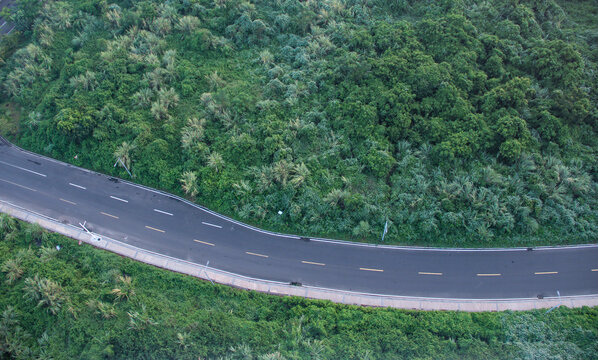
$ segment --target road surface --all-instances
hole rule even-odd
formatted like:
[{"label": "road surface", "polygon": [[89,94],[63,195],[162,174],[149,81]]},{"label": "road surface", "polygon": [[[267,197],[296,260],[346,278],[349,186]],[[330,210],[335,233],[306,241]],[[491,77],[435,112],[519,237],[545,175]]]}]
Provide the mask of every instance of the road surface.
[{"label": "road surface", "polygon": [[272,233],[253,228],[163,193],[26,152],[0,140],[0,199],[73,225],[85,222],[91,231],[144,249],[200,264],[210,263],[211,267],[255,278],[376,294],[462,299],[489,299],[530,298],[556,296],[557,289],[562,296],[598,294],[598,247],[594,245],[562,248],[510,249],[433,249],[390,247],[379,247],[354,243],[302,238],[297,236]]}]

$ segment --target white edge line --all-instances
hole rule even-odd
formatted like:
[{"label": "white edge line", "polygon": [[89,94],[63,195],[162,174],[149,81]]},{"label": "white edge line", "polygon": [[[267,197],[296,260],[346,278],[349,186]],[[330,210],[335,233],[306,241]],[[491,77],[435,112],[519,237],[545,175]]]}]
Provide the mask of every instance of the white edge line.
[{"label": "white edge line", "polygon": [[[305,288],[328,291],[354,294],[370,296],[386,297],[410,299],[433,300],[445,300],[457,302],[462,301],[506,302],[521,300],[529,300],[527,301],[539,300],[535,297],[523,298],[483,298],[479,299],[475,298],[447,298],[425,297],[419,297],[399,295],[381,294],[335,289],[306,285],[304,285]],[[177,261],[198,266],[234,276],[246,279],[284,285],[288,285],[290,283],[256,278],[242,275],[191,262],[137,247],[131,245],[97,233],[93,233],[120,245],[130,248],[153,254]],[[25,211],[30,212],[38,216],[49,219],[57,223],[81,230],[81,228],[68,224],[62,224],[57,219],[26,209],[7,201],[0,199],[0,202],[2,202],[21,209]],[[570,295],[560,297],[562,299],[572,299],[598,296],[598,294]],[[542,299],[559,299],[558,296],[547,296]]]},{"label": "white edge line", "polygon": [[128,203],[128,200],[125,200],[114,196],[110,196],[111,199],[112,197],[112,199],[127,203]]},{"label": "white edge line", "polygon": [[16,26],[17,25],[13,26],[13,28],[10,28],[12,29],[8,31],[7,35],[11,33],[14,29]]},{"label": "white edge line", "polygon": [[205,222],[202,222],[202,224],[209,226],[215,227],[218,228],[222,228],[222,226],[209,223]]},{"label": "white edge line", "polygon": [[174,216],[172,215],[174,214],[170,213],[157,209],[154,208],[154,211],[160,213],[171,216]]},{"label": "white edge line", "polygon": [[32,173],[39,176],[46,177],[47,177],[47,175],[34,171],[24,168],[23,168],[19,166],[4,162],[5,161],[0,161],[0,163],[16,168],[27,172]]},{"label": "white edge line", "polygon": [[68,184],[71,185],[71,186],[85,190],[86,190],[86,187],[81,186],[76,184],[70,183]]},{"label": "white edge line", "polygon": [[[326,242],[341,245],[367,247],[398,250],[413,251],[463,252],[472,252],[477,251],[481,252],[512,251],[528,251],[528,248],[435,248],[407,246],[384,245],[350,242],[352,241],[315,238],[306,236],[312,241],[319,242]],[[282,237],[296,239],[300,239],[303,237],[291,235],[280,234],[259,229],[235,220],[198,205],[178,196],[150,188],[143,185],[133,183],[123,179],[118,178],[121,183],[164,196],[173,199],[181,201],[200,210],[218,217],[224,220],[252,230],[272,236]],[[77,169],[83,172],[91,174],[99,174],[107,178],[116,178],[116,177],[97,172],[64,162],[42,155],[23,149],[11,143],[12,147],[31,156],[44,159],[47,161],[64,166]],[[579,245],[556,246],[547,246],[533,247],[533,251],[548,250],[562,250],[586,248],[597,248],[598,244],[577,244]]]},{"label": "white edge line", "polygon": [[35,192],[37,192],[38,191],[34,189],[20,184],[9,181],[4,179],[0,179],[0,181],[10,184],[14,186],[28,190]]}]

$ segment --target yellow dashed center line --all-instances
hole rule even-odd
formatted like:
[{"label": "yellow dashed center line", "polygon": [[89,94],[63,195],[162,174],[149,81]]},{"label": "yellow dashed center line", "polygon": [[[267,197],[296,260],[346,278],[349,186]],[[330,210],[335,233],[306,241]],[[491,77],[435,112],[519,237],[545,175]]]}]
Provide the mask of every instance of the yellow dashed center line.
[{"label": "yellow dashed center line", "polygon": [[70,201],[60,198],[59,199],[59,200],[72,205],[78,205],[74,202]]},{"label": "yellow dashed center line", "polygon": [[501,274],[499,273],[478,273],[477,276],[482,277],[488,277],[497,276],[501,276]]},{"label": "yellow dashed center line", "polygon": [[545,275],[554,274],[558,274],[558,272],[554,271],[549,271],[545,272],[535,272],[535,275]]},{"label": "yellow dashed center line", "polygon": [[430,272],[418,272],[419,275],[429,275],[442,276],[443,274],[444,273]]},{"label": "yellow dashed center line", "polygon": [[363,271],[381,272],[385,271],[383,269],[379,269],[367,268],[360,267],[359,269]]},{"label": "yellow dashed center line", "polygon": [[195,239],[194,240],[194,241],[200,243],[211,246],[215,246],[215,244],[199,240]]},{"label": "yellow dashed center line", "polygon": [[326,264],[322,263],[307,261],[302,261],[302,263],[307,264],[322,266],[326,266],[324,265]]},{"label": "yellow dashed center line", "polygon": [[101,212],[101,214],[115,219],[119,219],[119,217],[114,215],[103,212]]},{"label": "yellow dashed center line", "polygon": [[159,232],[164,233],[165,233],[165,231],[155,228],[149,226],[145,226],[145,228]]},{"label": "yellow dashed center line", "polygon": [[250,252],[246,252],[246,254],[260,257],[268,258],[270,256],[261,254]]}]

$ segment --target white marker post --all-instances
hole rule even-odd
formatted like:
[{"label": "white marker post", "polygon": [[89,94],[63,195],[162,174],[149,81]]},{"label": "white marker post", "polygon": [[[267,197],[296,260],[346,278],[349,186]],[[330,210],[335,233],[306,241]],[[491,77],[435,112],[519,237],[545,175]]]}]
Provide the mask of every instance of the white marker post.
[{"label": "white marker post", "polygon": [[382,236],[381,241],[382,242],[384,242],[384,238],[388,230],[388,220],[386,220]]},{"label": "white marker post", "polygon": [[133,177],[133,176],[129,170],[123,162],[120,157],[119,157],[117,161],[114,165],[115,168],[116,166],[120,161],[120,163],[125,169],[132,179]]},{"label": "white marker post", "polygon": [[558,307],[560,307],[562,303],[562,301],[559,290],[557,290],[557,294],[559,298],[559,304],[554,306],[545,312],[545,314],[548,314],[549,313]]}]

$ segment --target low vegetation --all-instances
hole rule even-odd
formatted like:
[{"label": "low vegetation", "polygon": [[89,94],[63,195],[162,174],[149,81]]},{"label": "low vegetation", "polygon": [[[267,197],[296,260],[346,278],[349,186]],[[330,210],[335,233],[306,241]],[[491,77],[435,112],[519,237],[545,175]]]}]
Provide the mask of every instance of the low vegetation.
[{"label": "low vegetation", "polygon": [[135,181],[188,196],[209,207],[242,220],[275,230],[377,242],[388,219],[387,243],[447,246],[504,246],[595,242],[598,238],[597,203],[598,35],[594,1],[494,0],[397,1],[375,0],[274,1],[270,0],[58,1],[19,0],[9,16],[17,27],[0,45],[2,96],[0,129],[26,148],[102,172],[129,178],[122,164],[131,170]]},{"label": "low vegetation", "polygon": [[0,357],[4,359],[238,359],[392,359],[402,358],[435,359],[598,359],[598,308],[569,309],[562,307],[548,313],[544,311],[487,313],[425,312],[389,309],[362,308],[300,298],[272,296],[225,287],[138,263],[55,234],[48,234],[37,227],[0,214]]}]

